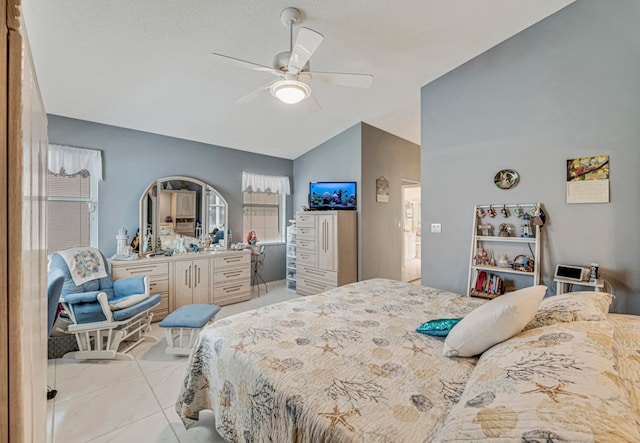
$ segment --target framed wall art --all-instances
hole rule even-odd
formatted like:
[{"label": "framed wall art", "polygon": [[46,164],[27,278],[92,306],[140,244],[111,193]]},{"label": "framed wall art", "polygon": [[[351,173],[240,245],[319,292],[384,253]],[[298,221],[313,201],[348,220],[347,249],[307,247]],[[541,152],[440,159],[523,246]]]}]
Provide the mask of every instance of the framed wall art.
[{"label": "framed wall art", "polygon": [[566,200],[568,204],[579,203],[609,203],[609,156],[603,155],[599,156],[573,159],[567,160],[567,175]]},{"label": "framed wall art", "polygon": [[389,202],[389,181],[383,176],[376,179],[376,202]]}]

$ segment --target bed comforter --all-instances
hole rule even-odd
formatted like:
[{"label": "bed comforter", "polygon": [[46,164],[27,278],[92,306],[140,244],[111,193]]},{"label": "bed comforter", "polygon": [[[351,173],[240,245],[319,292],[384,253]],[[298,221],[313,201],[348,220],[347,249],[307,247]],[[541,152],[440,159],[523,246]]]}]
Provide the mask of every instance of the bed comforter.
[{"label": "bed comforter", "polygon": [[[640,354],[640,328],[636,318],[620,316],[617,322],[573,322],[530,329],[492,348],[479,358],[454,358],[442,356],[443,339],[415,333],[416,327],[431,319],[461,317],[485,302],[440,290],[390,280],[378,279],[355,283],[320,294],[275,304],[217,321],[203,330],[189,359],[188,371],[176,407],[187,429],[198,419],[199,410],[213,410],[218,433],[228,441],[362,442],[496,441],[600,441],[640,441],[637,392]],[[615,418],[615,425],[601,430],[598,419]],[[626,363],[619,365],[616,359],[624,354]]]}]

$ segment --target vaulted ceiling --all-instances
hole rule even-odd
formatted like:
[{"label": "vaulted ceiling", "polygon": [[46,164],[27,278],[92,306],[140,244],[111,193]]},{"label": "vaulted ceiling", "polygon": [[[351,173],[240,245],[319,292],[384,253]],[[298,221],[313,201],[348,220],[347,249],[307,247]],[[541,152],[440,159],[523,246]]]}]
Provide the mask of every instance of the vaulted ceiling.
[{"label": "vaulted ceiling", "polygon": [[[298,0],[294,2],[279,0],[201,0],[181,1],[159,0],[22,0],[22,6],[40,87],[48,113],[286,158],[293,159],[358,122],[363,121],[415,143],[420,143],[419,88],[574,1],[568,0],[408,0],[399,3],[386,0]],[[304,13],[300,26],[311,28],[325,37],[311,59],[312,71],[362,73],[374,75],[373,85],[367,89],[315,83],[309,84],[323,110],[311,113],[307,102],[285,106],[267,93],[247,104],[237,104],[237,99],[275,79],[269,74],[223,63],[209,54],[217,52],[271,67],[273,55],[289,49],[289,32],[279,19],[281,10],[292,5]]]}]

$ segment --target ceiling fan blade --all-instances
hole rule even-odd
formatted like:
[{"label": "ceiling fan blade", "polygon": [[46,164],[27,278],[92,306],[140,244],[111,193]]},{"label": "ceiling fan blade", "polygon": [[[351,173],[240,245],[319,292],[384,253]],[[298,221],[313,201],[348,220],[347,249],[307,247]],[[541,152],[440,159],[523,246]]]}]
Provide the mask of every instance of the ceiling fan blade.
[{"label": "ceiling fan blade", "polygon": [[258,71],[267,72],[275,75],[282,76],[283,72],[272,68],[247,61],[217,53],[210,54],[214,56],[219,60],[231,65],[239,67],[246,68]]},{"label": "ceiling fan blade", "polygon": [[304,111],[311,113],[315,113],[320,111],[324,108],[322,106],[312,93],[301,103]]},{"label": "ceiling fan blade", "polygon": [[338,73],[322,72],[302,72],[297,75],[301,79],[318,83],[322,83],[354,87],[367,88],[371,86],[373,82],[373,76],[366,74]]},{"label": "ceiling fan blade", "polygon": [[297,74],[306,64],[312,55],[323,41],[324,37],[320,34],[308,28],[302,28],[299,29],[295,44],[291,51],[291,55],[288,65],[288,73]]},{"label": "ceiling fan blade", "polygon": [[274,83],[278,81],[278,80],[270,82],[242,97],[235,102],[241,104],[245,104],[251,102],[262,95],[265,94]]}]

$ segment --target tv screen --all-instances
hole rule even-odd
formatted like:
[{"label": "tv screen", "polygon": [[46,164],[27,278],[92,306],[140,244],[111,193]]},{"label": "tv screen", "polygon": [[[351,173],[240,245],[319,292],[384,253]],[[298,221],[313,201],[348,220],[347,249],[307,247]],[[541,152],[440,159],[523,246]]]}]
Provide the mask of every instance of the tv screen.
[{"label": "tv screen", "polygon": [[354,210],[357,208],[356,187],[356,182],[311,182],[309,186],[309,208],[312,210]]}]

